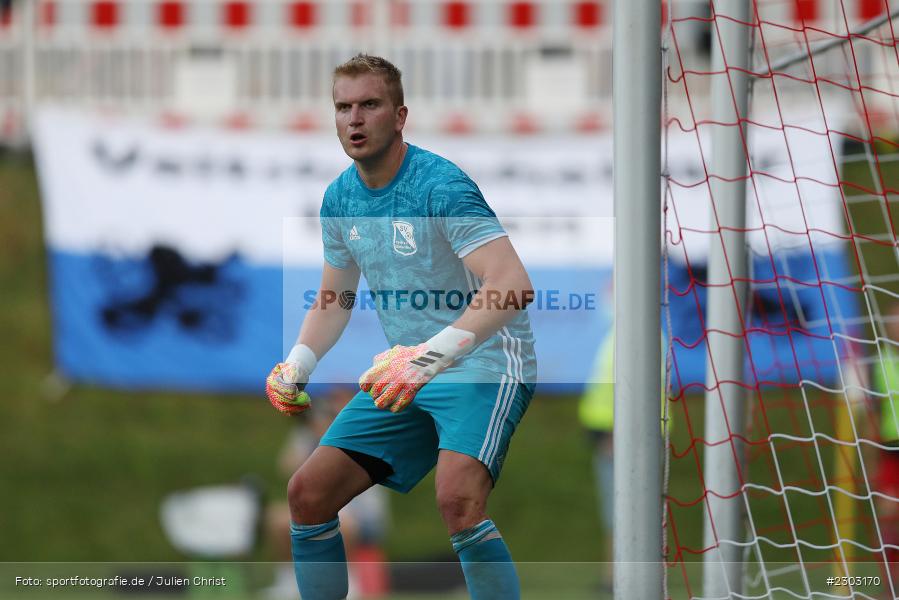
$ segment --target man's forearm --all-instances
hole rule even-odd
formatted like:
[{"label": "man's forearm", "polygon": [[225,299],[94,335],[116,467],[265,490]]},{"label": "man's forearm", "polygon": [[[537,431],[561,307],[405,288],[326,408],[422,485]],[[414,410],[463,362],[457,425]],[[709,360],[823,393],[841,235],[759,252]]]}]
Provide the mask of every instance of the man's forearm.
[{"label": "man's forearm", "polygon": [[[336,303],[330,303],[316,302],[304,319],[296,344],[304,344],[310,348],[319,360],[333,347],[339,339],[350,319],[351,311],[344,308]],[[323,296],[320,292],[319,297]]]},{"label": "man's forearm", "polygon": [[452,326],[475,333],[477,343],[484,341],[503,327],[510,321],[534,299],[534,293],[529,279],[520,277],[511,277],[504,279],[485,280],[470,304],[463,314]]}]

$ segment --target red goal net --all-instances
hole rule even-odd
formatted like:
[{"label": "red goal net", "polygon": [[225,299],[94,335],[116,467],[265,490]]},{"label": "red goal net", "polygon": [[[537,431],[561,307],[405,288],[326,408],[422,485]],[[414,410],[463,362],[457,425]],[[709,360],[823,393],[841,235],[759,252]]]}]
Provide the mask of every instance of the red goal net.
[{"label": "red goal net", "polygon": [[[669,436],[665,514],[668,597],[817,598],[899,596],[899,570],[888,563],[899,560],[899,266],[899,51],[897,39],[899,4],[886,1],[760,0],[751,2],[746,21],[721,11],[718,3],[674,2],[665,12],[665,287],[664,321],[669,338]],[[739,327],[726,332],[707,326],[708,299],[723,288],[739,310]],[[736,226],[717,217],[737,185],[745,194],[745,222]],[[719,375],[727,358],[710,339],[729,339],[744,367],[736,378]],[[715,159],[728,151],[742,157],[744,173],[736,177],[717,168]],[[709,255],[723,248],[727,278],[709,276]],[[749,62],[741,63],[726,37],[741,29]],[[718,413],[724,434],[707,432],[709,411]],[[742,77],[749,89],[745,106],[738,102]],[[737,133],[735,147],[723,148],[727,130]],[[718,475],[708,472],[712,454],[718,456]],[[730,101],[730,118],[715,106]],[[740,253],[727,240],[741,239]]]}]

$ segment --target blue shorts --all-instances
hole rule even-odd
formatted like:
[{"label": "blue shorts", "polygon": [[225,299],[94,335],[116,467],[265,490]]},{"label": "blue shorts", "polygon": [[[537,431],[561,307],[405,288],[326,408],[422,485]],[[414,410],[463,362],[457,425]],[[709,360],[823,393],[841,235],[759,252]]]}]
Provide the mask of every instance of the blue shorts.
[{"label": "blue shorts", "polygon": [[499,476],[513,432],[523,416],[533,395],[533,388],[505,375],[480,372],[474,377],[469,369],[462,372],[450,369],[440,374],[420,390],[410,405],[403,411],[396,413],[376,408],[370,394],[360,391],[341,411],[322,438],[320,444],[364,453],[383,460],[392,467],[393,473],[381,484],[404,493],[410,491],[436,464],[439,450],[450,450],[471,456],[485,465],[495,483]]}]

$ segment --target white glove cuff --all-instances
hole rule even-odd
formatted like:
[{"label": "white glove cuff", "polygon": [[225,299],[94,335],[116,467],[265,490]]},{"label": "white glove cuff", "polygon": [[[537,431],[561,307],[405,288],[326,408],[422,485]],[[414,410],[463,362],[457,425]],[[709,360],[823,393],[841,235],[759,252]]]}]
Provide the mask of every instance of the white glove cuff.
[{"label": "white glove cuff", "polygon": [[304,344],[297,344],[292,349],[285,360],[285,362],[298,364],[300,368],[306,372],[307,376],[312,373],[317,365],[317,359],[314,353],[309,347]]},{"label": "white glove cuff", "polygon": [[440,332],[427,341],[428,346],[432,349],[443,354],[448,358],[454,360],[474,349],[476,337],[474,333],[450,326],[448,326]]}]

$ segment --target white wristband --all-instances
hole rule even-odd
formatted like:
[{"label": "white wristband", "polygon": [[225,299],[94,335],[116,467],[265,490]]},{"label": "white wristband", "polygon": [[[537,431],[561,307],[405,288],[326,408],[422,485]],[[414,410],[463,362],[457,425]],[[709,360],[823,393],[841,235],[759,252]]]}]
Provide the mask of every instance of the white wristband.
[{"label": "white wristband", "polygon": [[473,349],[476,337],[474,333],[450,326],[448,326],[427,341],[429,347],[438,352],[453,360],[467,353]]},{"label": "white wristband", "polygon": [[297,344],[292,349],[285,360],[285,362],[298,364],[300,368],[305,370],[307,375],[311,374],[317,365],[317,359],[314,353],[309,347],[304,344]]}]

